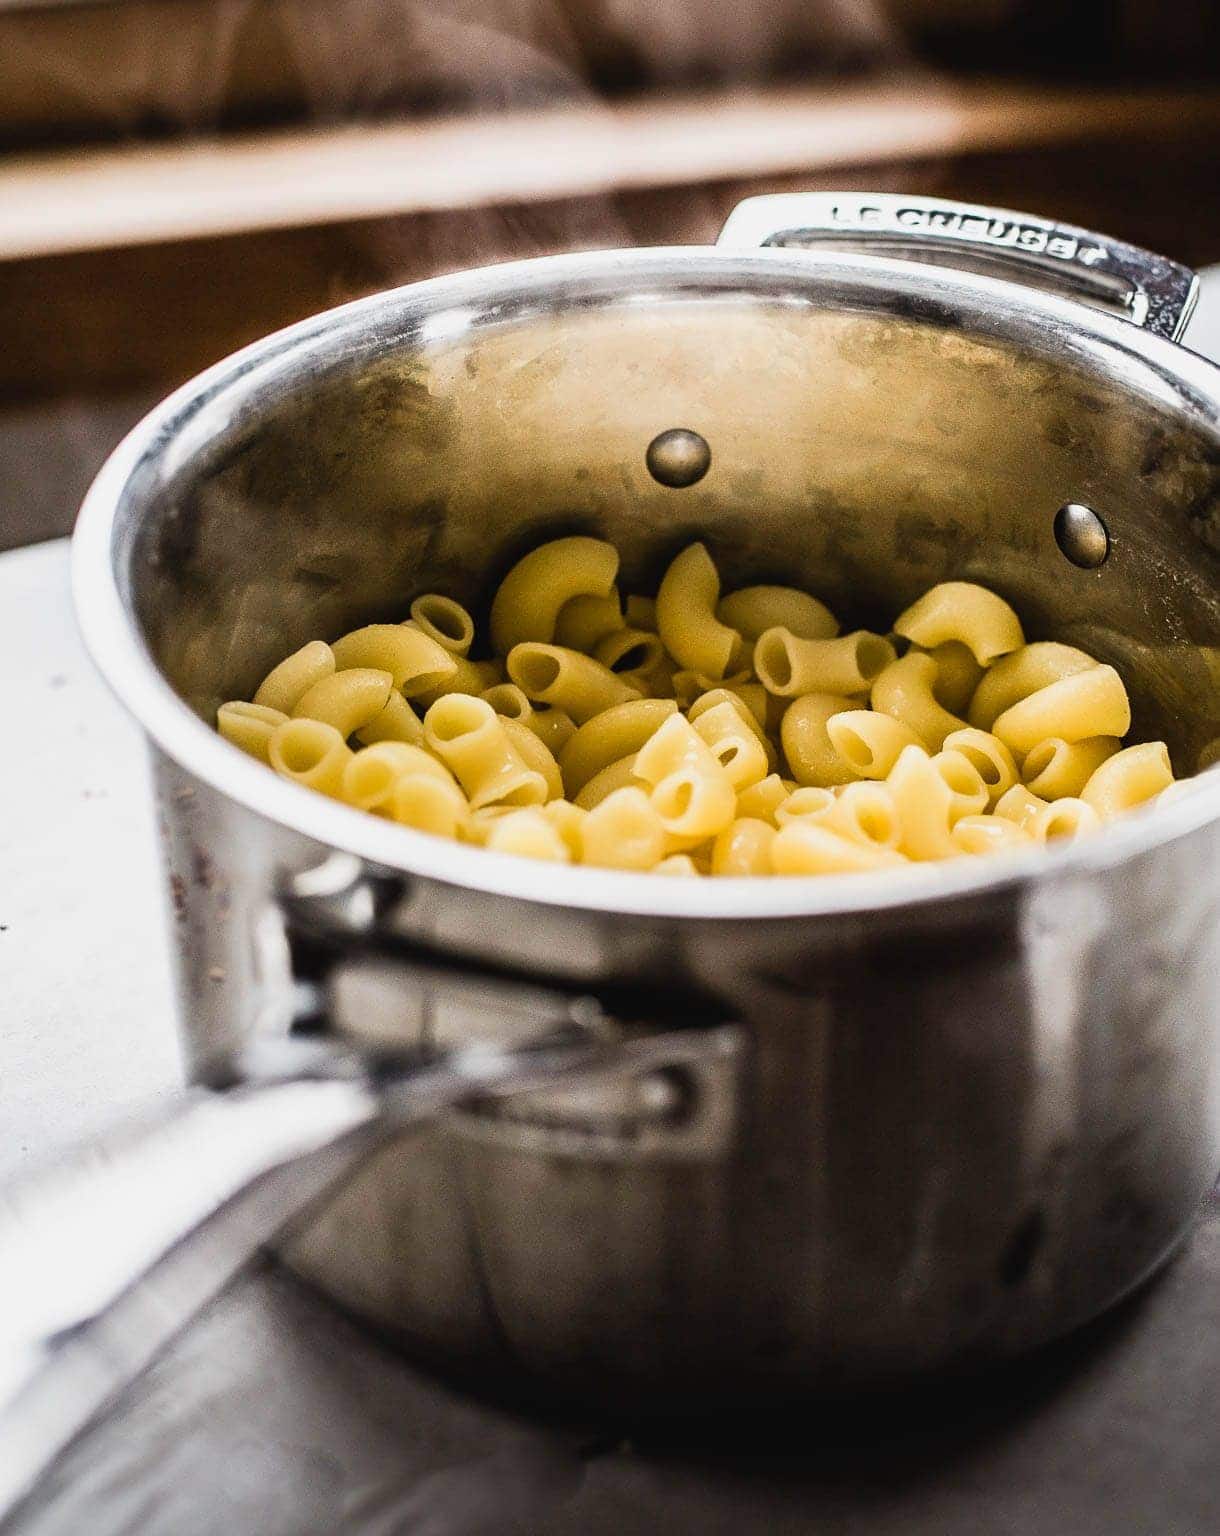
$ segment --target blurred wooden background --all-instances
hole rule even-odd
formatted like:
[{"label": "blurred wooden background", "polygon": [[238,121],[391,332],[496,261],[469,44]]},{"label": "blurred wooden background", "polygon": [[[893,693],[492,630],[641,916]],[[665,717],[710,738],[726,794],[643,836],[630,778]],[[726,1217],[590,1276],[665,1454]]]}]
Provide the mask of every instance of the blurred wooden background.
[{"label": "blurred wooden background", "polygon": [[258,334],[360,293],[458,267],[571,248],[710,241],[738,198],[757,191],[831,186],[915,190],[1034,210],[1092,226],[1199,265],[1220,260],[1220,142],[1213,4],[1197,0],[1085,0],[1067,7],[1033,0],[445,0],[0,0],[0,473],[0,545],[66,531],[85,483],[120,432],[166,389]]}]

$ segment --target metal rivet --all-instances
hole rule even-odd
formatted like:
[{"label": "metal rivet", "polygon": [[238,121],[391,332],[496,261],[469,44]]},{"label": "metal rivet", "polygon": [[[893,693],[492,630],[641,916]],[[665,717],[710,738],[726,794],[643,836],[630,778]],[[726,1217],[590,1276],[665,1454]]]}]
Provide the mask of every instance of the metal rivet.
[{"label": "metal rivet", "polygon": [[660,433],[649,444],[646,453],[646,466],[656,482],[671,488],[685,488],[698,482],[708,471],[711,461],[711,451],[708,442],[696,431],[685,428],[673,428]]},{"label": "metal rivet", "polygon": [[1070,562],[1083,569],[1096,569],[1104,563],[1110,551],[1109,533],[1101,518],[1086,505],[1068,502],[1057,511],[1054,521],[1054,536],[1061,551]]}]

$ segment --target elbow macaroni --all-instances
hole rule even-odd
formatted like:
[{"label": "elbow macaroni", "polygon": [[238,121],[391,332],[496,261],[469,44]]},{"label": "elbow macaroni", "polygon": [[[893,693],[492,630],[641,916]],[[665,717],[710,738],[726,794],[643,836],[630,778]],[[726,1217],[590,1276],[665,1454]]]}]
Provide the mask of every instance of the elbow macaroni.
[{"label": "elbow macaroni", "polygon": [[507,659],[508,676],[534,702],[541,702],[560,708],[580,725],[612,706],[640,696],[640,692],[595,659],[573,650],[548,644],[527,642],[514,647]]},{"label": "elbow macaroni", "polygon": [[954,581],[942,583],[929,590],[895,620],[894,631],[914,643],[930,649],[949,642],[959,642],[968,648],[980,666],[986,666],[1001,656],[1016,650],[1024,644],[1024,634],[1017,614],[999,595],[978,584]]},{"label": "elbow macaroni", "polygon": [[618,592],[618,552],[598,538],[552,540],[516,563],[495,593],[489,624],[495,655],[479,656],[477,622],[462,604],[439,592],[415,597],[407,621],[368,624],[329,643],[311,640],[269,671],[252,698],[221,704],[215,723],[223,738],[286,778],[417,833],[452,838],[499,854],[688,878],[823,875],[897,870],[914,862],[976,856],[1088,837],[1118,813],[1171,798],[1176,786],[1164,742],[1123,743],[1132,719],[1126,690],[1116,670],[1071,645],[1025,640],[1018,617],[1003,599],[972,582],[944,582],[899,615],[891,640],[864,630],[841,636],[835,615],[795,586],[755,585],[720,596],[720,577],[704,544],[691,544],[666,569],[656,599]]},{"label": "elbow macaroni", "polygon": [[887,666],[875,680],[871,693],[872,708],[897,720],[915,733],[930,752],[938,750],[948,735],[966,727],[966,722],[943,707],[935,698],[936,663],[929,654],[912,652]]},{"label": "elbow macaroni", "polygon": [[993,722],[993,733],[1013,751],[1023,757],[1037,745],[1050,738],[1058,738],[1071,743],[1099,736],[1123,737],[1130,727],[1131,715],[1126,689],[1115,669],[1109,666],[1094,667],[1047,685],[1008,708]]},{"label": "elbow macaroni", "polygon": [[857,694],[867,691],[880,673],[895,660],[895,652],[891,644],[881,636],[862,631],[835,639],[801,640],[783,627],[765,631],[754,647],[754,670],[766,689],[779,697],[796,697],[811,693]]},{"label": "elbow macaroni", "polygon": [[407,697],[417,696],[443,684],[458,671],[457,664],[452,653],[421,630],[408,625],[374,624],[349,633],[335,642],[332,649],[337,669],[377,669],[391,673],[393,687]]},{"label": "elbow macaroni", "polygon": [[801,640],[832,640],[839,632],[839,625],[831,611],[815,598],[795,588],[771,585],[759,585],[736,591],[723,598],[717,607],[717,616],[723,624],[738,631],[747,641],[756,642],[765,631],[782,627]]},{"label": "elbow macaroni", "polygon": [[578,536],[553,540],[538,547],[518,561],[502,580],[491,606],[490,627],[493,649],[505,657],[516,645],[530,641],[548,643],[553,640],[559,615],[566,603],[579,596],[609,597],[618,571],[619,557],[613,546],[599,539]]},{"label": "elbow macaroni", "polygon": [[737,631],[719,620],[716,615],[720,583],[716,569],[706,548],[701,542],[689,546],[672,561],[661,582],[656,599],[656,617],[658,633],[663,644],[680,668],[699,673],[710,679],[723,678],[734,660],[744,652],[742,637]]}]

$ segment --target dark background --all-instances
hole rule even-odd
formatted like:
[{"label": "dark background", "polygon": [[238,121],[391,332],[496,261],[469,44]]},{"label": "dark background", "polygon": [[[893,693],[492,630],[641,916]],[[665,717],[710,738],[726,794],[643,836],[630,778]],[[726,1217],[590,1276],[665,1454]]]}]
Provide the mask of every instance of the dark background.
[{"label": "dark background", "polygon": [[[443,270],[572,247],[711,241],[731,205],[751,191],[832,186],[914,190],[1027,209],[1082,223],[1200,265],[1220,260],[1220,16],[1206,0],[683,0],[0,0],[0,541],[0,548],[67,532],[86,482],[123,430],[169,388],[251,338],[332,303]],[[605,177],[560,197],[530,190],[527,165],[510,200],[485,191],[463,206],[459,174],[451,208],[420,210],[411,174],[372,141],[383,126],[460,118],[491,146],[520,113],[551,113],[555,157],[564,157],[566,114],[656,110],[660,145],[672,106],[693,101],[714,125],[719,104],[745,99],[780,117],[799,112],[808,153],[790,149],[753,175],[708,153],[689,175]],[[243,149],[286,133],[306,136],[296,175],[309,176],[309,144],[368,135],[368,175],[401,190],[401,209],[378,217],[214,231],[156,157],[197,145],[210,156],[220,197],[241,186]],[[133,228],[143,206],[173,213],[183,232],[166,241],[87,233],[109,191],[66,211],[83,233],[6,247],[3,208],[61,196],[62,175],[114,163],[131,170],[119,211]],[[998,102],[985,130],[969,124],[934,149],[868,131],[898,105],[934,117],[943,101],[975,103]],[[859,109],[860,130],[829,150],[818,119],[849,101]],[[1038,128],[1041,101],[1059,102],[1053,126]]]}]

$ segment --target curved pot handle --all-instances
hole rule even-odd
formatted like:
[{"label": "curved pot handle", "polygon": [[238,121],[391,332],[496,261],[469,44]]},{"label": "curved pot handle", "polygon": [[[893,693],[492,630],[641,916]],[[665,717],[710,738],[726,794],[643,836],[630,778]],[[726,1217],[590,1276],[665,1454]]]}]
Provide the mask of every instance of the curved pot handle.
[{"label": "curved pot handle", "polygon": [[719,246],[808,248],[835,243],[860,251],[967,269],[1062,293],[1121,314],[1127,320],[1169,340],[1178,341],[1198,298],[1199,280],[1191,270],[1160,255],[1075,226],[1009,210],[917,195],[818,192],[751,197],[734,208],[718,239]]},{"label": "curved pot handle", "polygon": [[[388,1134],[461,1103],[516,1094],[614,1072],[650,1073],[736,1057],[740,1032],[702,1014],[692,1028],[632,1030],[579,988],[564,992],[531,983],[521,994],[539,1007],[511,1040],[493,1044],[476,1041],[440,1052],[418,1044],[368,1045],[341,1034],[317,1003],[310,980],[298,979],[296,993],[304,1002],[295,1020],[211,1064],[208,1087],[193,1089],[156,1117],[125,1126],[0,1193],[0,1522],[30,1491],[43,1471],[112,1396],[125,1387],[272,1237],[300,1218]],[[461,976],[462,961],[432,956],[428,973]],[[365,884],[346,892],[358,909]]]}]

